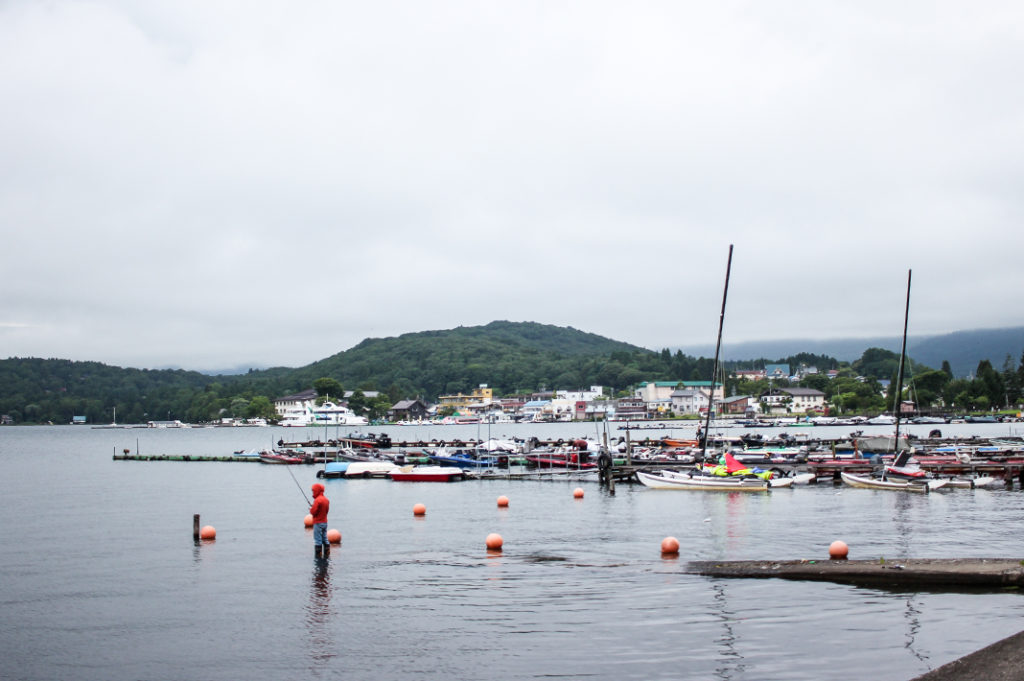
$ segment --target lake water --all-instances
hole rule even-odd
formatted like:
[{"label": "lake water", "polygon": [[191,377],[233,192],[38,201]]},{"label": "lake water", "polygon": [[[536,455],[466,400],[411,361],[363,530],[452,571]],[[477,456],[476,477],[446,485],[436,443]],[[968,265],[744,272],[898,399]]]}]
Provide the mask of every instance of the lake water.
[{"label": "lake water", "polygon": [[[344,535],[328,561],[314,560],[311,532],[302,525],[315,468],[239,463],[129,462],[111,460],[124,447],[144,453],[224,455],[286,439],[322,435],[310,429],[107,430],[60,426],[0,429],[0,679],[208,680],[252,678],[449,679],[570,677],[592,679],[782,679],[861,678],[906,680],[1023,629],[1024,601],[1017,592],[960,594],[892,592],[813,582],[711,579],[683,573],[687,560],[823,559],[835,538],[848,542],[853,559],[916,557],[1024,557],[1018,533],[1024,498],[1020,490],[958,490],[924,496],[821,485],[758,494],[660,491],[619,483],[614,496],[592,483],[490,480],[443,484],[358,480],[325,480],[332,504],[329,525]],[[596,434],[593,424],[492,426],[491,434],[566,438]],[[387,428],[394,440],[487,436],[486,426]],[[1015,435],[1013,425],[939,426],[946,434]],[[193,543],[192,518],[217,527],[216,541]],[[658,545],[669,534],[682,541],[680,558],[662,559]],[[491,531],[502,534],[506,546],[501,554],[488,554],[483,541]],[[415,503],[427,505],[425,518],[411,513]],[[508,509],[496,507],[499,495],[510,497]],[[577,501],[571,491],[582,484],[586,495]]]}]

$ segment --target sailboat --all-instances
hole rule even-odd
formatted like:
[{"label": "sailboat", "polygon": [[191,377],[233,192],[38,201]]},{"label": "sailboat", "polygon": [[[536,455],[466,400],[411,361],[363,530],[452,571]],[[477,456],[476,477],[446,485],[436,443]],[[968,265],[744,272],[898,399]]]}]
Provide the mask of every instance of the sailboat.
[{"label": "sailboat", "polygon": [[[700,490],[728,490],[762,492],[772,487],[784,487],[792,484],[793,479],[769,480],[770,473],[762,477],[742,465],[729,455],[725,453],[726,463],[721,466],[710,466],[704,463],[699,467],[682,472],[670,471],[649,472],[637,471],[636,476],[641,483],[652,489]],[[718,376],[722,334],[733,248],[730,244],[712,377],[710,396],[701,448],[702,461],[706,460],[707,442],[710,436],[710,423],[714,405],[715,382]]]},{"label": "sailboat", "polygon": [[[857,475],[842,470],[841,475],[843,482],[853,487],[875,489],[927,493],[945,486],[948,480],[930,478],[923,474],[917,475],[889,475],[889,469],[903,467],[910,458],[908,452],[902,451],[897,453],[897,457],[893,467],[883,468],[879,475]],[[903,336],[896,388],[894,395],[895,442],[898,448],[904,371],[906,355],[906,346],[912,271],[908,270],[907,288]]]}]

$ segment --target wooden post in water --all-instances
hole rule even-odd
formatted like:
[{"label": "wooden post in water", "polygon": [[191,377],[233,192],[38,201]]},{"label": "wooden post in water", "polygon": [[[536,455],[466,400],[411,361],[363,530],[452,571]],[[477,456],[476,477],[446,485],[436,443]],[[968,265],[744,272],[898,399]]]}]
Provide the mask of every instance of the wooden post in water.
[{"label": "wooden post in water", "polygon": [[626,443],[627,465],[628,467],[632,467],[632,459],[631,455],[632,451],[630,433],[630,431],[627,427],[626,432]]},{"label": "wooden post in water", "polygon": [[193,532],[194,540],[197,541],[200,539],[200,514],[194,514],[193,521]]}]

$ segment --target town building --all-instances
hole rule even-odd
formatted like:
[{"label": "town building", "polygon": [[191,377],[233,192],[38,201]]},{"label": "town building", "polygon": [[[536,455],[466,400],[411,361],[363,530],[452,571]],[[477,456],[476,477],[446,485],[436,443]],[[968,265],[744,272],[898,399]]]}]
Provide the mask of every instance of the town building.
[{"label": "town building", "polygon": [[615,407],[614,418],[618,420],[646,420],[647,416],[647,409],[645,401],[641,398],[637,397],[627,397],[618,399],[615,403]]},{"label": "town building", "polygon": [[308,389],[297,393],[274,399],[274,407],[277,414],[282,418],[289,414],[305,413],[309,409],[315,406],[315,402],[318,395],[316,389]]},{"label": "town building", "polygon": [[[634,396],[648,403],[663,401],[671,401],[671,394],[678,389],[699,389],[707,395],[711,389],[711,381],[656,381],[640,383],[633,392]],[[724,398],[724,387],[721,383],[715,382],[713,400],[718,401]]]},{"label": "town building", "polygon": [[822,412],[824,408],[825,394],[815,389],[807,388],[781,388],[771,390],[760,398],[761,405],[767,405],[767,413],[778,414],[804,414],[812,412]]},{"label": "town building", "polygon": [[746,415],[756,401],[753,397],[746,395],[741,396],[733,396],[726,398],[718,403],[719,407],[719,413],[722,415],[731,414]]},{"label": "town building", "polygon": [[708,404],[708,396],[704,391],[688,388],[673,391],[670,396],[671,409],[674,414],[681,415],[691,415],[700,413],[706,411]]},{"label": "town building", "polygon": [[481,384],[477,389],[473,390],[470,395],[465,395],[461,393],[450,395],[443,395],[438,397],[438,405],[442,408],[449,408],[457,410],[490,405],[493,400],[493,390],[485,384]]},{"label": "town building", "polygon": [[391,407],[388,412],[388,419],[392,421],[404,420],[405,421],[419,421],[429,417],[429,410],[428,405],[421,400],[417,399],[412,400],[401,400]]}]

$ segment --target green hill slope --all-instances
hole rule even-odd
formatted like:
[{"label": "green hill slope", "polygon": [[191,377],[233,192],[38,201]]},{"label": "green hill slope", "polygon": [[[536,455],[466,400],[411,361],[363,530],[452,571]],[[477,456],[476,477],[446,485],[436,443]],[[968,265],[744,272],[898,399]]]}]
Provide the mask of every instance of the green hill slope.
[{"label": "green hill slope", "polygon": [[528,322],[496,321],[483,326],[459,327],[451,330],[410,333],[395,337],[367,339],[350,349],[291,372],[287,379],[294,385],[310,385],[316,378],[327,376],[338,379],[347,389],[368,385],[384,390],[394,390],[403,395],[420,395],[432,399],[441,394],[468,392],[482,384],[487,384],[503,393],[519,390],[534,391],[539,386],[571,388],[581,387],[594,373],[594,364],[604,360],[614,353],[622,353],[624,357],[653,354],[649,350],[571,328]]}]

